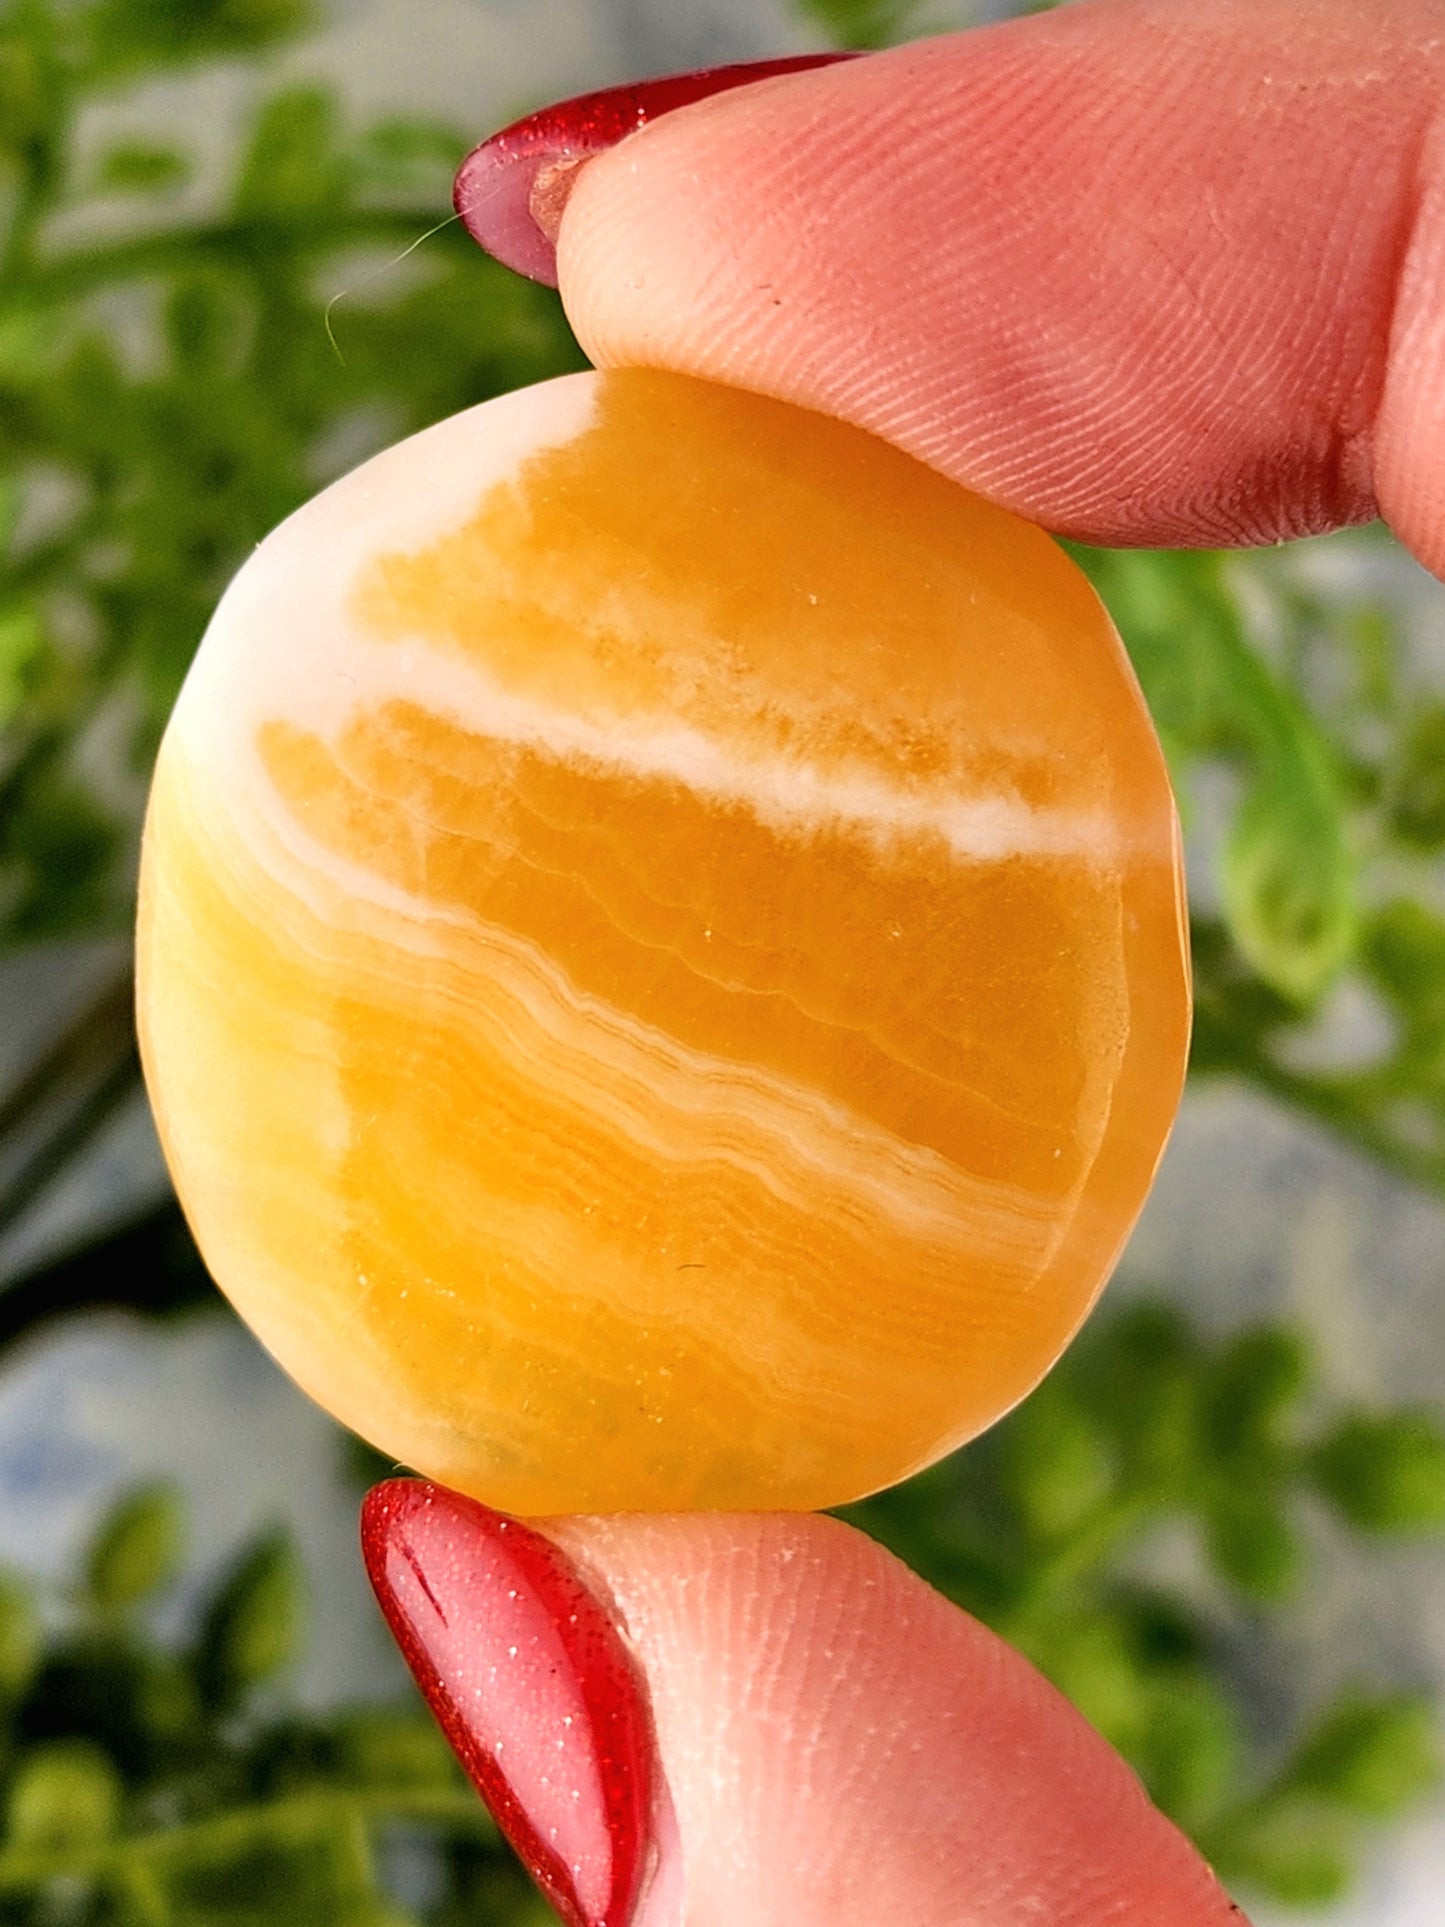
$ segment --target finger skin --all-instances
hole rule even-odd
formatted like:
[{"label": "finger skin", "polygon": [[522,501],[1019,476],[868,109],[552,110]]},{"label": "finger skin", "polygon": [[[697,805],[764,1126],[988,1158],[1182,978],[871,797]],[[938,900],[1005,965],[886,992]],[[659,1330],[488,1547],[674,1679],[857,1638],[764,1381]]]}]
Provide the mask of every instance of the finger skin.
[{"label": "finger skin", "polygon": [[582,343],[600,364],[656,364],[774,394],[857,422],[1017,511],[1074,536],[1118,544],[1263,543],[1385,515],[1428,567],[1445,569],[1445,12],[1432,0],[1083,0],[1057,11],[723,94],[663,118],[582,169],[562,220],[557,258],[564,300]]},{"label": "finger skin", "polygon": [[882,1921],[937,1927],[1238,1927],[1243,1918],[1183,1836],[1151,1806],[1133,1774],[1084,1720],[1018,1655],[861,1534],[827,1517],[800,1515],[630,1515],[548,1521],[546,1527],[618,1616],[648,1684],[674,1824],[659,1882],[636,1927],[875,1927]]}]

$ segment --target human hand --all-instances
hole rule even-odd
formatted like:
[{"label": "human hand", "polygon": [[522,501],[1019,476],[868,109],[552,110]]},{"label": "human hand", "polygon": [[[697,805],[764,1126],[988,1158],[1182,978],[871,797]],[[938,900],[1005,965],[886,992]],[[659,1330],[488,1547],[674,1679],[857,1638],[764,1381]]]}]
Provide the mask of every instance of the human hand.
[{"label": "human hand", "polygon": [[[583,344],[601,365],[646,362],[765,392],[852,420],[1048,527],[1106,542],[1269,542],[1383,514],[1426,565],[1445,575],[1445,143],[1437,110],[1445,59],[1428,0],[1371,5],[1095,0],[1049,16],[726,93],[660,122],[570,177],[553,202],[562,293]],[[452,1732],[510,1775],[534,1864],[557,1826],[554,1889],[577,1922],[744,1923],[1204,1924],[1238,1914],[1103,1743],[1019,1659],[862,1538],[829,1520],[741,1516],[550,1521],[518,1573],[494,1517],[447,1497],[391,1503],[369,1513],[373,1569]],[[509,1708],[474,1676],[516,1659],[523,1689]],[[632,1894],[653,1850],[658,1870],[638,1910]]]}]

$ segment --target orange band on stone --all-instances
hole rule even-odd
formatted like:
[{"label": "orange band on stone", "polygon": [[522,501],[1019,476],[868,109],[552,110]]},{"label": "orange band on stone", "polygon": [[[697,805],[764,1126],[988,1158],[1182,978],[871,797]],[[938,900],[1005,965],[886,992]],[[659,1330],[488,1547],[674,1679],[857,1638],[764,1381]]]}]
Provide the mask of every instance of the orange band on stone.
[{"label": "orange band on stone", "polygon": [[295,515],[249,561],[215,618],[164,744],[146,838],[140,942],[142,1034],[155,1107],[182,1199],[218,1281],[302,1385],[391,1456],[508,1512],[828,1506],[896,1480],[990,1424],[1043,1374],[1087,1312],[1143,1202],[1178,1100],[1188,1039],[1188,970],[1176,823],[1164,764],[1122,648],[1085,579],[1048,537],[859,431],[778,403],[660,373],[575,376],[462,415],[384,454]]}]

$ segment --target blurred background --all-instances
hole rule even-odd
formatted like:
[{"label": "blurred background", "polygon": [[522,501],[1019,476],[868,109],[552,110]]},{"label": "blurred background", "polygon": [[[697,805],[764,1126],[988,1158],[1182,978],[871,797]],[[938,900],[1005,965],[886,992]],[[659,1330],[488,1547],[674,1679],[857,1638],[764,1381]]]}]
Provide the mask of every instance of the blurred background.
[{"label": "blurred background", "polygon": [[[555,298],[494,268],[446,220],[454,163],[481,133],[544,100],[651,72],[832,44],[867,46],[1006,14],[1010,7],[895,0],[0,0],[0,1923],[536,1927],[547,1919],[448,1760],[382,1637],[354,1548],[355,1505],[375,1463],[285,1383],[211,1290],[173,1204],[148,1119],[131,1036],[129,942],[138,822],[158,734],[211,607],[248,548],[308,494],[382,445],[459,407],[579,364]],[[1440,1921],[1445,1835],[1439,1764],[1445,1599],[1445,594],[1375,529],[1257,556],[1082,553],[1125,634],[1172,761],[1188,836],[1200,1013],[1189,1094],[1159,1185],[1103,1310],[1044,1390],[984,1441],[853,1516],[1030,1654],[1113,1739],[1262,1921],[1415,1927]]]}]

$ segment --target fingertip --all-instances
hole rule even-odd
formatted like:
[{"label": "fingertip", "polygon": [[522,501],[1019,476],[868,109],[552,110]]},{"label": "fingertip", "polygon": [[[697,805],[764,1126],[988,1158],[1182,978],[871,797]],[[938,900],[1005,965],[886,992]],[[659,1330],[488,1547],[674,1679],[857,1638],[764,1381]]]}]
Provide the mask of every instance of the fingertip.
[{"label": "fingertip", "polygon": [[737,1927],[859,1927],[884,1919],[937,1923],[976,1918],[996,1927],[1096,1927],[1104,1920],[1170,1921],[1172,1927],[1240,1927],[1241,1916],[1192,1848],[1149,1803],[1137,1779],[1091,1728],[1023,1659],[862,1535],[829,1518],[801,1515],[631,1515],[547,1522],[547,1529],[617,1612],[647,1682],[675,1822],[684,1914],[657,1918],[655,1927]]},{"label": "fingertip", "polygon": [[715,99],[648,128],[583,171],[562,223],[558,256],[563,297],[580,340],[599,365],[644,362],[752,389],[854,421],[994,500],[1064,533],[1104,542],[1219,546],[1273,541],[1370,519],[1381,502],[1422,556],[1436,555],[1441,481],[1433,410],[1381,414],[1383,466],[1375,448],[1402,248],[1411,217],[1422,133],[1437,112],[1445,55],[1425,0],[1392,0],[1380,10],[1217,1],[1182,11],[1159,0],[1097,0]]},{"label": "fingertip", "polygon": [[876,1921],[988,1921],[991,1927],[1099,1927],[1103,1921],[1168,1921],[1172,1927],[1239,1927],[1238,1910],[1118,1757],[1025,1661],[860,1533],[818,1515],[637,1514],[521,1523],[425,1481],[390,1481],[365,1502],[362,1537],[369,1574],[404,1655],[469,1775],[570,1927],[872,1927]]}]

